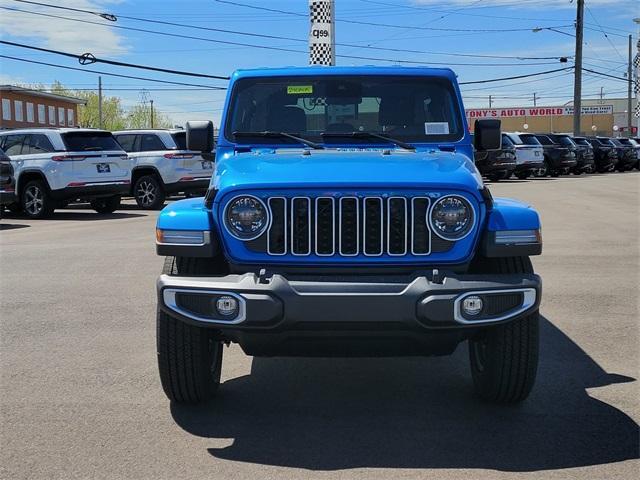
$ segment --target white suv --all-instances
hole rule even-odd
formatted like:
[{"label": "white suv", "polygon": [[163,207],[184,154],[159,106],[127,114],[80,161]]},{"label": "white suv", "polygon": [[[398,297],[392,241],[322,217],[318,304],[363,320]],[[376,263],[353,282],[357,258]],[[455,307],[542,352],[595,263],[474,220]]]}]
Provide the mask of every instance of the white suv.
[{"label": "white suv", "polygon": [[206,192],[213,170],[213,159],[204,159],[200,153],[190,151],[186,149],[186,132],[182,130],[156,130],[129,130],[113,132],[114,136],[132,160],[132,187],[131,192],[140,207],[148,209],[161,209],[163,205],[167,194],[181,192],[189,194]]},{"label": "white suv", "polygon": [[16,190],[18,203],[8,207],[13,211],[23,210],[29,218],[44,218],[52,214],[55,208],[60,208],[75,200],[89,201],[94,209],[99,213],[111,213],[119,207],[121,196],[129,191],[131,180],[130,162],[127,155],[115,140],[110,132],[90,129],[54,128],[50,129],[19,129],[0,132],[0,146],[11,160],[16,180]]}]

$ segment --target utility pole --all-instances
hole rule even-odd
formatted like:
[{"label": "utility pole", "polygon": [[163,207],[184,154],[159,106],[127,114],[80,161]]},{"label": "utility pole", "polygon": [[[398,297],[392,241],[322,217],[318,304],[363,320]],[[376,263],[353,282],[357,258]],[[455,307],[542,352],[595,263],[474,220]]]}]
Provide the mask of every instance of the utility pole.
[{"label": "utility pole", "polygon": [[577,0],[576,33],[575,56],[574,79],[574,99],[573,132],[574,136],[579,136],[581,128],[581,106],[582,84],[582,66],[583,44],[584,16],[584,0]]},{"label": "utility pole", "polygon": [[605,103],[603,101],[604,94],[603,90],[604,88],[605,87],[601,86],[600,91],[600,104],[601,104]]},{"label": "utility pole", "polygon": [[101,76],[99,76],[98,79],[98,126],[101,130],[103,127],[103,122],[102,105],[103,101],[102,90],[102,85]]},{"label": "utility pole", "polygon": [[492,95],[489,95],[489,99],[488,97],[489,103],[489,108],[492,108]]},{"label": "utility pole", "polygon": [[153,130],[154,126],[154,101],[152,98],[150,101],[150,126]]},{"label": "utility pole", "polygon": [[334,0],[308,0],[310,19],[309,44],[309,65],[335,65],[335,5]]},{"label": "utility pole", "polygon": [[533,102],[535,108],[537,105],[537,95],[534,91],[533,96]]},{"label": "utility pole", "polygon": [[628,68],[627,77],[628,81],[627,116],[627,137],[632,137],[632,115],[633,117],[632,108],[632,94],[633,78],[632,71],[633,73],[632,44],[632,35],[628,35]]}]

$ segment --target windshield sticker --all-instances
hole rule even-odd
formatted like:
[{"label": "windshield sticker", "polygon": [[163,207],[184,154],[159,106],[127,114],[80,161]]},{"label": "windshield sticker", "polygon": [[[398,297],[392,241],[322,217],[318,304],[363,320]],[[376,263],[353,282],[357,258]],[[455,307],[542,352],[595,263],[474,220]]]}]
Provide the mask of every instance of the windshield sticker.
[{"label": "windshield sticker", "polygon": [[450,133],[449,128],[449,124],[446,122],[425,122],[425,135],[446,135]]},{"label": "windshield sticker", "polygon": [[312,85],[309,85],[305,86],[288,86],[287,89],[287,93],[291,95],[302,94],[312,94],[313,92],[313,87]]}]

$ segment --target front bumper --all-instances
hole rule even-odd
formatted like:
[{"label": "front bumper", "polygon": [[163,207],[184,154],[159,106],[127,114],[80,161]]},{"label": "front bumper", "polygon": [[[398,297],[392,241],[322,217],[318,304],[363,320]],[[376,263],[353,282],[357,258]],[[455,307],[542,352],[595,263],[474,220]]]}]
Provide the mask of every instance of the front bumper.
[{"label": "front bumper", "polygon": [[[440,278],[424,275],[401,281],[390,279],[368,280],[327,278],[292,280],[278,274],[268,277],[248,273],[223,277],[182,277],[162,275],[157,284],[159,308],[170,315],[188,323],[216,329],[221,339],[236,342],[250,355],[350,356],[355,355],[420,355],[447,354],[454,350],[457,344],[475,333],[480,328],[518,319],[534,311],[539,305],[541,293],[541,279],[533,274],[499,275],[457,275],[448,273]],[[216,311],[216,302],[222,295],[236,298],[239,306],[236,314],[226,319]],[[484,298],[485,308],[475,318],[465,314],[462,308],[462,301],[471,294]]]}]

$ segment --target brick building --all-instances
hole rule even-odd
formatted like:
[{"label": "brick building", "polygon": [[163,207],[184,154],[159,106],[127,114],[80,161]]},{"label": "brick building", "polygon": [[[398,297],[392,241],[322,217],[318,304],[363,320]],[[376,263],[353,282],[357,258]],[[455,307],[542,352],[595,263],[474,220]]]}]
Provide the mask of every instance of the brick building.
[{"label": "brick building", "polygon": [[0,129],[44,127],[76,127],[78,120],[78,106],[87,103],[83,100],[51,93],[37,91],[15,86],[5,85],[0,85]]}]

